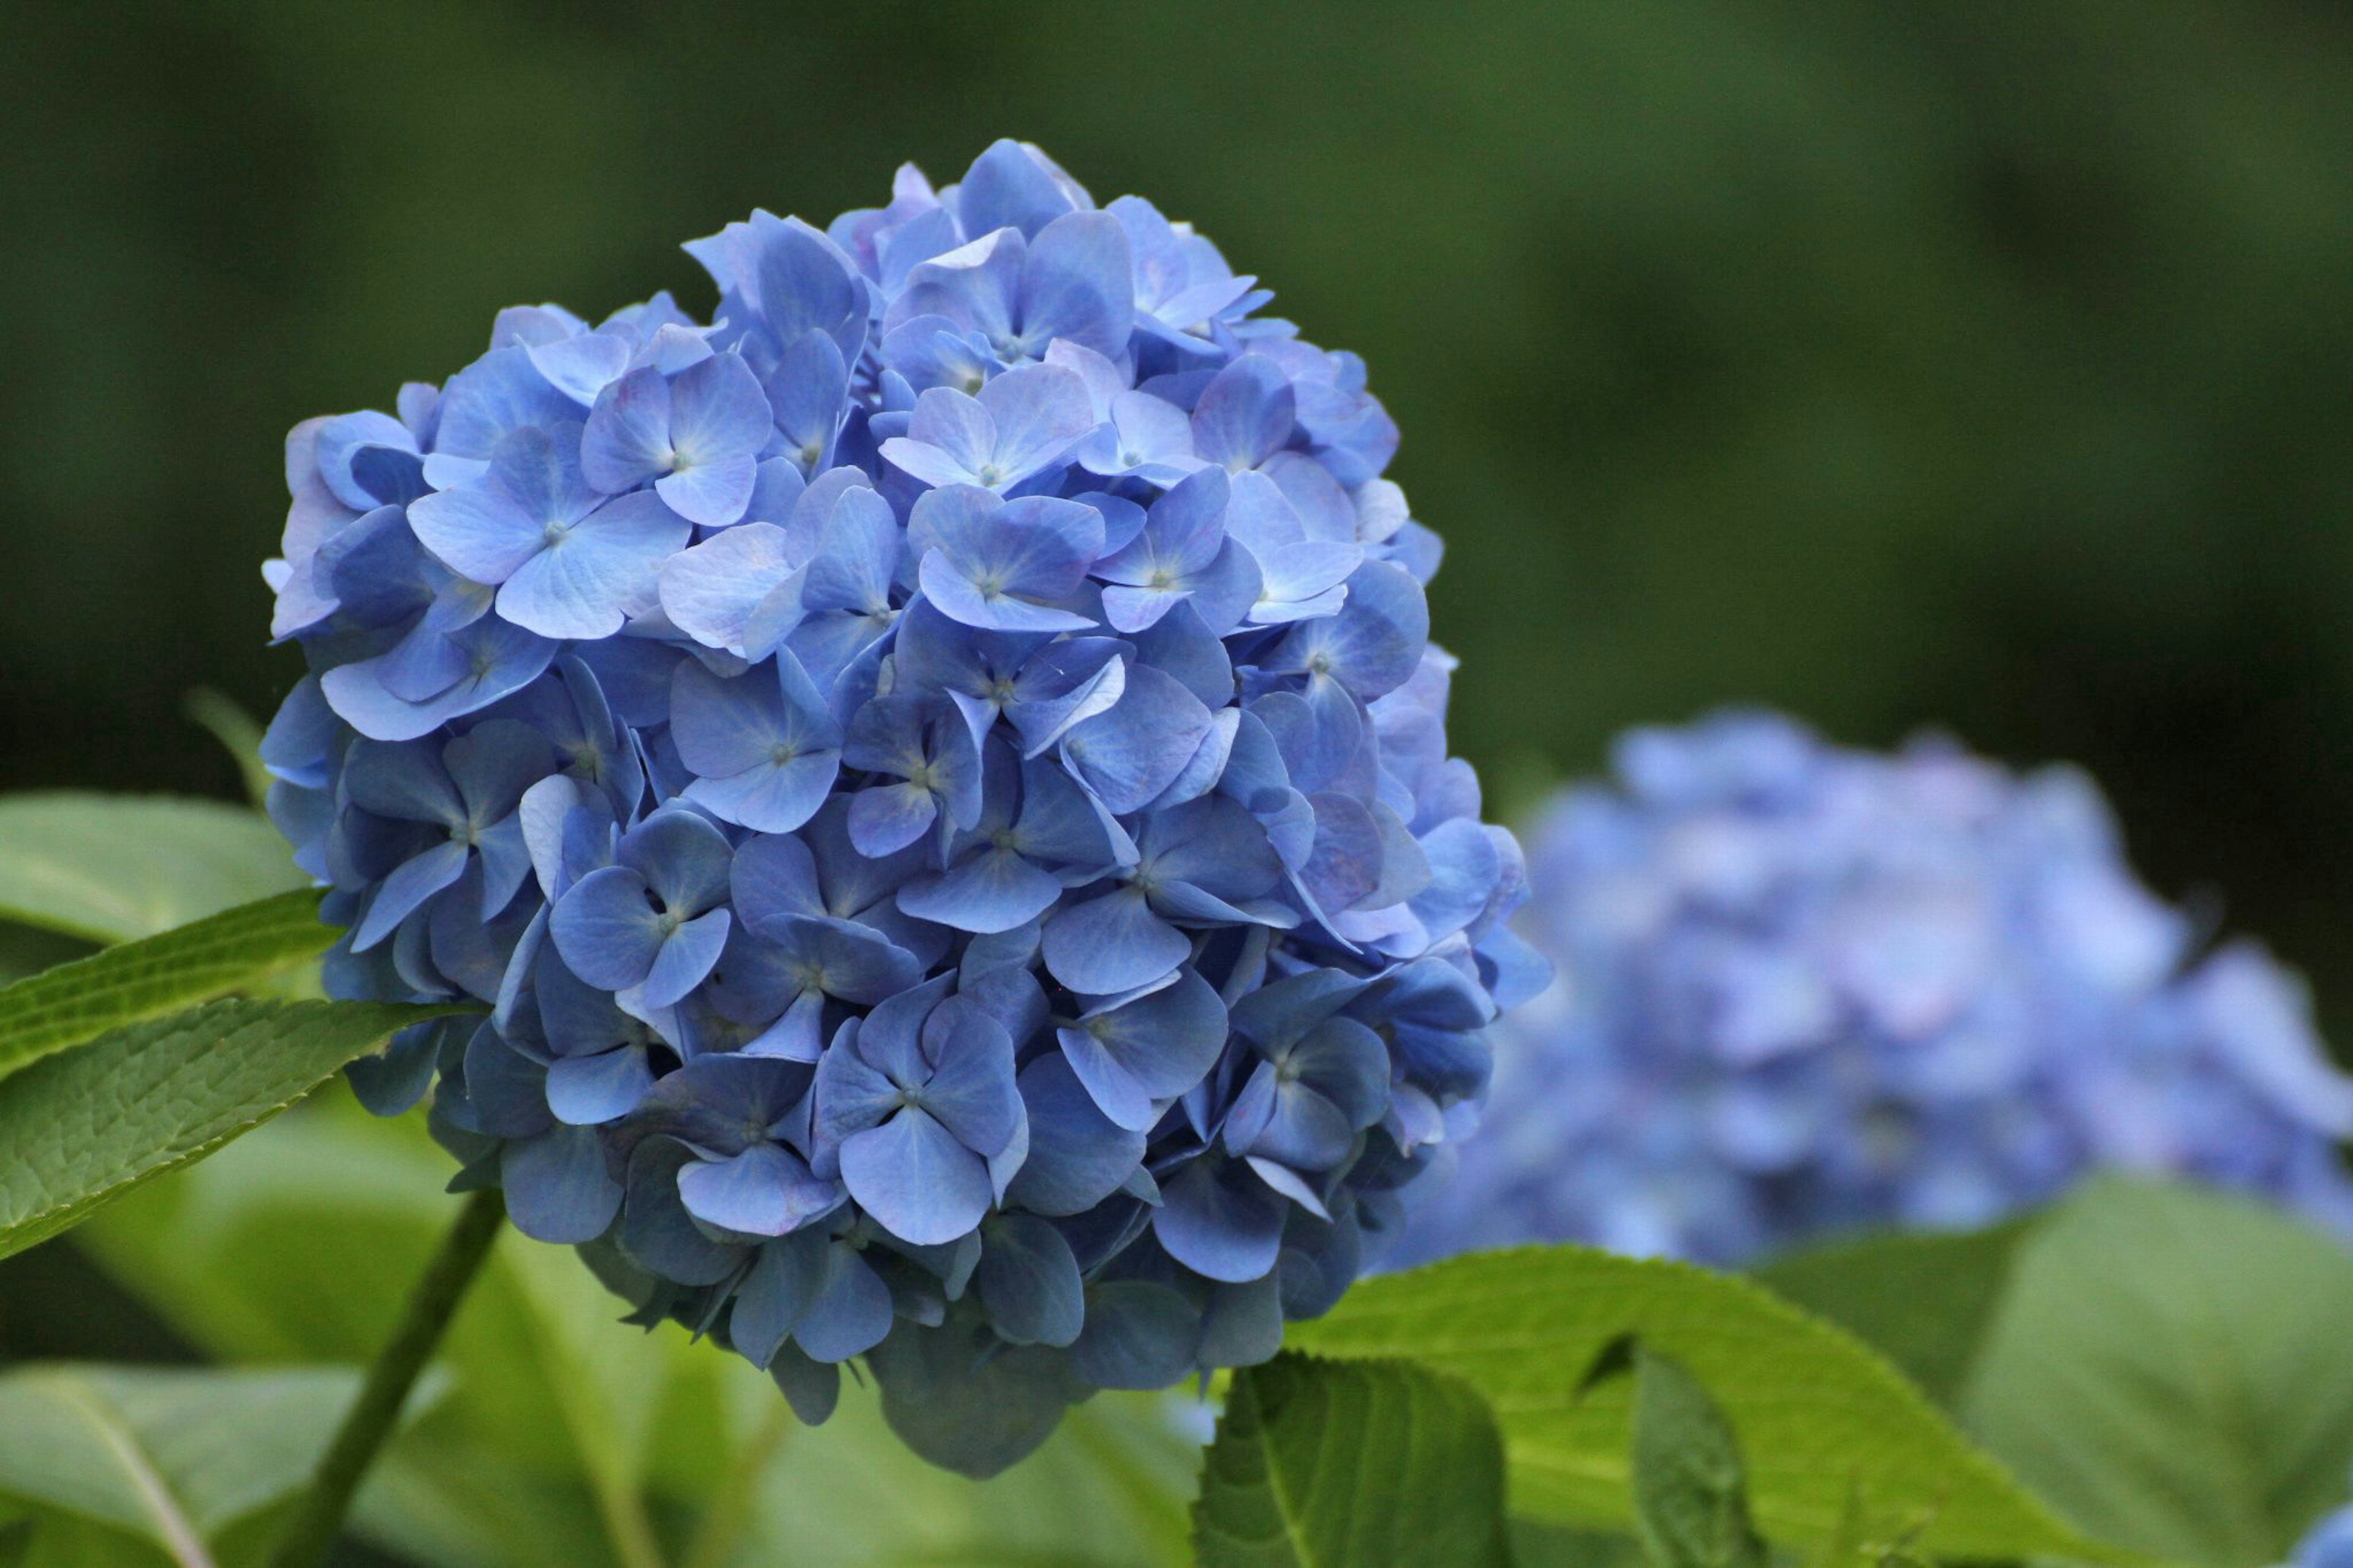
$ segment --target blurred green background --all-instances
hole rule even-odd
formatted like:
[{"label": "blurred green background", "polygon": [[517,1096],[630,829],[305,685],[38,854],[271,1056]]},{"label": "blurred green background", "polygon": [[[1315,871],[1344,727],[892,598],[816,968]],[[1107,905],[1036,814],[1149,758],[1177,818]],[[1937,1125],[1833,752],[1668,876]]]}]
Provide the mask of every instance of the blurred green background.
[{"label": "blurred green background", "polygon": [[[2353,473],[2344,426],[2353,357],[2353,13],[2295,0],[2071,0],[1936,5],[1810,0],[1618,5],[1082,4],[576,7],[504,3],[346,6],[266,1],[146,7],[108,23],[62,6],[14,14],[0,68],[0,274],[10,309],[0,481],[0,788],[70,784],[234,795],[233,764],[179,710],[200,683],[266,713],[299,667],[268,647],[259,573],[283,517],[280,437],[301,416],[387,403],[402,379],[440,377],[478,352],[499,306],[553,299],[594,316],[665,286],[699,311],[711,295],[678,244],[760,205],[818,217],[881,200],[902,158],[947,180],[997,134],[1035,139],[1103,198],[1132,189],[1197,222],[1319,342],[1360,351],[1407,437],[1393,474],[1451,546],[1432,605],[1439,637],[1462,657],[1453,731],[1508,815],[1565,773],[1592,770],[1615,730],[1740,699],[1780,705],[1862,744],[1939,723],[2005,759],[2080,761],[2107,785],[2150,881],[2262,936],[2313,975],[2342,1053],[2353,1027]],[[109,1291],[81,1254],[49,1247],[0,1269],[0,1353],[237,1354],[273,1343]],[[98,1256],[140,1257],[135,1216]],[[357,1329],[291,1348],[355,1354]]]}]

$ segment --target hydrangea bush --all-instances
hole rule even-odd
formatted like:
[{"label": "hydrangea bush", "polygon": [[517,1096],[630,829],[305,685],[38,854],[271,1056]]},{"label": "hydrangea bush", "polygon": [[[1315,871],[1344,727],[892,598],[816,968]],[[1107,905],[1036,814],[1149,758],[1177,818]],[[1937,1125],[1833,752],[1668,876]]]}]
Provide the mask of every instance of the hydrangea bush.
[{"label": "hydrangea bush", "polygon": [[1724,1265],[1853,1227],[1975,1226],[2040,1204],[2099,1166],[2183,1174],[2263,1194],[2353,1229],[2353,1195],[2333,1144],[2353,1129],[2353,1085],[2327,1064],[2300,984],[2249,942],[2208,948],[2199,921],[2155,899],[2131,874],[2110,815],[2088,779],[2063,768],[2016,775],[1930,739],[1888,757],[1834,748],[1783,718],[1735,711],[1686,728],[1632,731],[1616,748],[1616,782],[1569,790],[1536,828],[1527,934],[1559,966],[1558,983],[1504,1026],[1485,1130],[1461,1149],[1459,1175],[1417,1221],[1401,1256],[1421,1259],[1493,1244],[1566,1239]]},{"label": "hydrangea bush", "polygon": [[1284,1322],[1334,1304],[1488,1080],[1487,1024],[1543,977],[1504,920],[1522,897],[1522,858],[1445,744],[1449,659],[1429,644],[1424,591],[1440,547],[1384,473],[1398,437],[1355,356],[1310,345],[1206,239],[1134,196],[1102,206],[1033,148],[1000,141],[944,190],[903,168],[888,204],[818,226],[761,212],[688,247],[719,288],[708,324],[660,295],[594,325],[553,305],[501,312],[481,358],[376,410],[305,421],[288,438],[289,512],[272,626],[310,665],[267,734],[272,813],[348,931],[325,968],[338,997],[478,1000],[491,1016],[412,1030],[353,1076],[375,1110],[404,1110],[433,1087],[432,1124],[470,1186],[496,1184],[528,1236],[571,1246],[649,1323],[674,1318],[767,1368],[805,1420],[831,1410],[841,1362],[866,1357],[902,1433],[943,1462],[986,1471],[1035,1445],[1071,1401],[1270,1358]]}]

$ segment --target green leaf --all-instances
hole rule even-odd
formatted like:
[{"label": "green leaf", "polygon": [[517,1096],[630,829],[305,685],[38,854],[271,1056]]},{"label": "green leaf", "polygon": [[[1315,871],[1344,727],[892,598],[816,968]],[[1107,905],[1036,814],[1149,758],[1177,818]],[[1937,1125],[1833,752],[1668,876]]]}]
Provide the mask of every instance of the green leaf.
[{"label": "green leaf", "polygon": [[1654,1568],[1765,1568],[1768,1554],[1748,1515],[1744,1463],[1732,1428],[1706,1391],[1681,1364],[1629,1336],[1605,1349],[1585,1386],[1630,1371],[1635,1383],[1630,1453],[1632,1494],[1639,1536]]},{"label": "green leaf", "polygon": [[1761,1529],[1777,1544],[1811,1552],[1836,1537],[1852,1489],[1875,1536],[1916,1529],[1920,1555],[1991,1559],[2046,1554],[2112,1562],[2129,1559],[2072,1531],[1961,1434],[1879,1355],[1843,1331],[1810,1317],[1750,1282],[1671,1262],[1636,1260],[1561,1246],[1480,1254],[1360,1283],[1326,1319],[1293,1326],[1294,1345],[1327,1356],[1410,1357],[1461,1378],[1489,1397],[1506,1444],[1513,1511],[1550,1522],[1602,1530],[1630,1529],[1630,1403],[1622,1386],[1579,1397],[1579,1379],[1609,1342],[1629,1333],[1677,1360],[1715,1394],[1748,1457],[1750,1501]]},{"label": "green leaf", "polygon": [[1753,1276],[1788,1300],[1853,1332],[1883,1352],[1940,1405],[1950,1408],[1965,1383],[2009,1279],[2012,1257],[2035,1223],[2028,1218],[1984,1230],[1945,1234],[1899,1233],[1868,1237],[1784,1256],[1757,1268]]},{"label": "green leaf", "polygon": [[213,913],[305,884],[283,838],[263,817],[247,808],[203,800],[57,792],[0,797],[0,918],[104,943],[155,934]]},{"label": "green leaf", "polygon": [[[691,1524],[772,1429],[781,1401],[772,1384],[737,1358],[669,1326],[650,1335],[615,1321],[625,1310],[568,1250],[506,1237],[442,1347],[452,1393],[395,1443],[357,1500],[357,1531],[407,1561],[448,1568],[517,1568],[617,1563],[608,1520],[649,1514],[666,1544],[694,1534]],[[396,1316],[402,1291],[450,1218],[450,1156],[431,1143],[420,1117],[376,1121],[341,1092],[321,1095],[263,1133],[110,1208],[74,1239],[187,1341],[223,1359],[357,1360],[374,1352]],[[1159,1395],[1104,1395],[1074,1411],[1040,1452],[988,1483],[976,1483],[915,1460],[886,1426],[872,1390],[845,1378],[840,1408],[824,1428],[789,1427],[750,1492],[752,1510],[731,1568],[818,1560],[833,1566],[1074,1563],[1096,1568],[1176,1568],[1187,1562],[1186,1513],[1201,1451]]]},{"label": "green leaf", "polygon": [[232,699],[218,689],[207,687],[191,689],[183,699],[182,710],[188,719],[212,734],[237,764],[249,801],[258,809],[264,809],[274,778],[261,762],[260,752],[265,728]]},{"label": "green leaf", "polygon": [[0,1494],[113,1527],[150,1541],[184,1564],[210,1561],[209,1544],[233,1522],[289,1495],[301,1486],[358,1384],[357,1374],[341,1370],[195,1371],[50,1363],[23,1366],[0,1374]]},{"label": "green leaf", "polygon": [[235,909],[156,936],[132,941],[0,988],[0,1077],[118,1026],[178,1010],[242,987],[324,951],[338,933],[319,921],[320,893],[303,889]]},{"label": "green leaf", "polygon": [[1196,1557],[1203,1568],[1499,1568],[1511,1562],[1504,1521],[1503,1456],[1493,1416],[1477,1393],[1454,1379],[1401,1361],[1328,1362],[1288,1352],[1267,1364],[1236,1373],[1193,1514]]},{"label": "green leaf", "polygon": [[206,1155],[280,1112],[349,1061],[406,1026],[461,1009],[358,1003],[226,1001],[112,1031],[76,1051],[44,1060],[0,1082],[0,1258],[78,1225],[96,1208],[148,1180]]},{"label": "green leaf", "polygon": [[2353,1446],[2353,1256],[2340,1243],[2251,1202],[2188,1186],[2109,1181],[2095,1184],[2060,1207],[2021,1247],[2010,1287],[1960,1407],[1973,1427],[2056,1505],[2084,1527],[2119,1542],[2184,1562],[2239,1568],[2279,1562],[2318,1514],[2342,1503]]}]

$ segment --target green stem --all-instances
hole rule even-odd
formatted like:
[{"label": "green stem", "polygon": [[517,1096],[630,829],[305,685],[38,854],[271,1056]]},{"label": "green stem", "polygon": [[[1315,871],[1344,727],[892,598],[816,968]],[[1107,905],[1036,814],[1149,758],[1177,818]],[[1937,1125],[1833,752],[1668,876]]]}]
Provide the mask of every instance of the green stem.
[{"label": "green stem", "polygon": [[315,1568],[326,1559],[359,1484],[393,1433],[410,1392],[440,1342],[469,1288],[488,1257],[506,1212],[500,1191],[491,1187],[474,1193],[414,1287],[399,1323],[369,1368],[358,1395],[319,1464],[310,1489],[303,1494],[270,1562],[271,1568]]}]

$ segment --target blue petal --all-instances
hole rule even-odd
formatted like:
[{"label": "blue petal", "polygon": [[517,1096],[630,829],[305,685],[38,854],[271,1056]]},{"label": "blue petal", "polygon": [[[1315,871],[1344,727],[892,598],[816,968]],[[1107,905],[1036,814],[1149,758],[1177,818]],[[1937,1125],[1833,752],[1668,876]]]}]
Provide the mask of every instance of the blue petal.
[{"label": "blue petal", "polygon": [[1174,678],[1141,665],[1127,671],[1125,691],[1112,710],[1076,724],[1062,740],[1063,753],[1078,775],[1115,816],[1135,812],[1163,792],[1184,770],[1212,727],[1211,713]]},{"label": "blue petal", "polygon": [[351,804],[379,816],[458,827],[465,823],[468,815],[456,784],[449,774],[438,747],[422,742],[396,744],[362,740],[353,743],[345,756],[342,784]]},{"label": "blue petal", "polygon": [[813,1168],[825,1174],[835,1169],[839,1147],[849,1138],[878,1125],[902,1103],[900,1088],[857,1053],[854,1019],[818,1060],[812,1090],[814,1153]]},{"label": "blue petal", "polygon": [[[750,452],[738,452],[684,466],[656,480],[653,492],[670,509],[690,521],[707,528],[723,528],[744,518],[757,481],[757,461]],[[711,363],[742,363],[729,354]]]},{"label": "blue petal", "polygon": [[670,1281],[691,1287],[718,1283],[735,1271],[745,1255],[743,1247],[714,1240],[697,1227],[679,1197],[679,1172],[697,1157],[673,1138],[655,1136],[639,1142],[629,1157],[619,1238],[623,1250],[636,1262]]},{"label": "blue petal", "polygon": [[805,611],[845,610],[867,613],[888,609],[901,552],[902,532],[888,502],[873,490],[855,488],[841,494],[826,523],[801,584],[800,604]]},{"label": "blue petal", "polygon": [[1023,925],[1053,906],[1063,891],[1060,879],[1030,864],[1012,848],[988,847],[966,858],[945,874],[923,878],[899,889],[898,906],[907,913],[973,933],[997,933]]},{"label": "blue petal", "polygon": [[607,493],[620,493],[670,470],[672,464],[670,425],[672,395],[670,384],[657,368],[648,364],[627,374],[600,390],[579,439],[579,464],[585,479]]},{"label": "blue petal", "polygon": [[979,1296],[999,1337],[1013,1344],[1070,1345],[1079,1337],[1086,1316],[1083,1289],[1076,1259],[1068,1243],[1053,1226],[1036,1216],[1016,1214],[992,1220],[983,1230],[983,1250],[974,1279]]},{"label": "blue petal", "polygon": [[879,858],[915,844],[938,817],[938,803],[928,788],[912,784],[869,787],[851,798],[849,818],[850,838],[860,853]]},{"label": "blue petal", "polygon": [[1166,1286],[1141,1280],[1119,1280],[1094,1286],[1089,1292],[1085,1327],[1072,1349],[1072,1366],[1088,1384],[1098,1388],[1154,1392],[1173,1385],[1193,1370],[1200,1331],[1199,1314],[1181,1295]]},{"label": "blue petal", "polygon": [[1227,1039],[1226,1012],[1215,991],[1189,969],[1171,984],[1135,999],[1096,1009],[1057,1034],[1071,1069],[1106,1116],[1122,1127],[1142,1132],[1155,1124],[1162,1104],[1194,1089],[1216,1063]]},{"label": "blue petal", "polygon": [[824,1271],[815,1300],[795,1326],[793,1338],[806,1354],[820,1363],[839,1363],[874,1348],[890,1332],[893,1315],[890,1289],[857,1251],[836,1242],[827,1247]]},{"label": "blue petal", "polygon": [[986,1162],[924,1111],[910,1107],[880,1127],[856,1133],[843,1142],[839,1154],[842,1177],[852,1195],[872,1218],[902,1240],[921,1246],[950,1243],[973,1230],[988,1211],[993,1194]]},{"label": "blue petal", "polygon": [[645,1005],[660,1009],[672,1006],[702,983],[718,963],[733,923],[730,910],[717,908],[680,926],[664,940],[642,984]]},{"label": "blue petal", "polygon": [[1103,213],[1071,213],[1056,219],[1031,236],[1022,289],[1022,336],[1025,342],[1041,346],[1048,339],[1074,343],[1107,356],[1117,356],[1127,348],[1134,319],[1133,262],[1127,237],[1117,219]]},{"label": "blue petal", "polygon": [[561,1058],[549,1067],[546,1091],[549,1109],[559,1122],[589,1127],[615,1121],[635,1110],[653,1085],[653,1077],[643,1048],[625,1047],[585,1056]]},{"label": "blue petal", "polygon": [[451,841],[438,845],[403,863],[384,879],[351,942],[353,952],[364,952],[385,940],[405,919],[436,895],[458,881],[470,861],[470,850],[464,842]]},{"label": "blue petal", "polygon": [[933,1070],[921,1089],[920,1105],[964,1145],[987,1157],[999,1153],[1013,1137],[1024,1115],[1015,1079],[1013,1042],[1005,1027],[971,996],[949,996],[926,1018],[921,1044]]},{"label": "blue petal", "polygon": [[731,868],[731,893],[737,913],[753,931],[767,935],[772,924],[800,916],[820,916],[829,913],[820,895],[817,863],[807,844],[798,837],[784,835],[765,835],[751,838],[736,850]]},{"label": "blue petal", "polygon": [[617,632],[628,617],[649,612],[659,605],[659,574],[665,561],[688,544],[691,524],[659,496],[641,492],[617,498],[567,528],[507,577],[497,596],[501,616],[540,635],[560,638],[597,639]]},{"label": "blue petal", "polygon": [[763,1247],[752,1268],[734,1296],[729,1324],[729,1340],[734,1349],[756,1366],[768,1367],[794,1327],[815,1300],[824,1278],[827,1255],[832,1245],[820,1232],[802,1232]]},{"label": "blue petal", "polygon": [[1195,450],[1200,458],[1236,472],[1258,467],[1288,443],[1293,427],[1296,401],[1289,380],[1270,357],[1252,353],[1236,359],[1210,380],[1196,405],[1192,420]]},{"label": "blue petal", "polygon": [[1027,237],[1037,233],[1054,219],[1074,209],[1071,195],[1030,152],[1017,141],[999,139],[974,162],[956,188],[956,210],[966,233],[977,237],[1008,226]]},{"label": "blue petal", "polygon": [[340,666],[321,675],[321,688],[332,709],[366,738],[404,742],[427,735],[448,721],[487,707],[525,687],[545,671],[557,651],[558,644],[500,619],[487,617],[453,637],[463,651],[471,674],[427,701],[413,702],[401,700],[384,686],[380,678],[385,661],[380,658]]},{"label": "blue petal", "polygon": [[575,1246],[598,1238],[610,1226],[622,1203],[622,1188],[609,1174],[599,1136],[588,1128],[560,1126],[536,1137],[506,1144],[501,1152],[501,1179],[509,1216],[520,1231],[536,1241]]},{"label": "blue petal", "polygon": [[659,917],[648,903],[646,879],[637,871],[623,867],[608,867],[584,876],[554,907],[549,931],[566,965],[579,977],[602,990],[617,991],[640,984],[650,972],[664,942]]},{"label": "blue petal", "polygon": [[1300,623],[1289,633],[1265,667],[1271,670],[1296,670],[1332,674],[1356,697],[1368,702],[1404,684],[1419,666],[1429,637],[1429,612],[1421,586],[1408,572],[1383,561],[1366,561],[1347,579],[1347,601],[1336,616]]},{"label": "blue petal", "polygon": [[1125,1129],[1103,1113],[1063,1056],[1049,1054],[1035,1060],[1019,1074],[1018,1087],[1027,1109],[1030,1142],[1028,1155],[1006,1194],[1009,1204],[1037,1214],[1058,1216],[1084,1213],[1113,1194],[1139,1166],[1146,1145],[1145,1131]]},{"label": "blue petal", "polygon": [[847,405],[848,374],[839,346],[826,333],[811,331],[789,344],[765,384],[776,428],[784,437],[787,458],[804,476],[821,471],[830,458]]},{"label": "blue petal", "polygon": [[1163,1185],[1164,1202],[1153,1214],[1154,1236],[1176,1261],[1210,1279],[1237,1283],[1261,1279],[1274,1268],[1280,1250],[1286,1205],[1244,1167],[1206,1157],[1193,1161],[1175,1180]]},{"label": "blue petal", "polygon": [[755,611],[792,576],[786,530],[765,521],[752,521],[729,529],[668,559],[659,570],[659,591],[661,606],[674,626],[703,646],[749,657],[748,631]]},{"label": "blue petal", "polygon": [[677,1179],[681,1200],[688,1212],[706,1224],[738,1234],[782,1237],[832,1211],[843,1201],[840,1184],[815,1178],[798,1156],[775,1143],[758,1143],[723,1161],[692,1161],[681,1167]]},{"label": "blue petal", "polygon": [[1189,955],[1192,946],[1185,935],[1150,910],[1141,889],[1129,886],[1057,912],[1043,929],[1042,950],[1047,968],[1061,984],[1082,994],[1111,995],[1149,984],[1169,973]]}]

